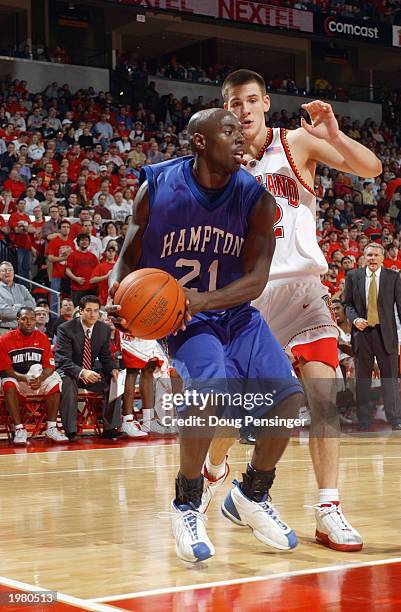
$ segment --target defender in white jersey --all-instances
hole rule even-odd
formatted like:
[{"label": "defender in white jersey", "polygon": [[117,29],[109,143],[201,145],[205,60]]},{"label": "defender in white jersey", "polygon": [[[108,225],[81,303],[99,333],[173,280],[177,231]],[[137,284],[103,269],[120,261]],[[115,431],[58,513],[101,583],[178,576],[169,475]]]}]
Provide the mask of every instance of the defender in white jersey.
[{"label": "defender in white jersey", "polygon": [[[344,551],[360,550],[363,544],[361,536],[346,520],[341,510],[338,491],[339,433],[338,413],[335,404],[335,370],[338,364],[337,339],[338,331],[331,313],[327,291],[320,281],[320,276],[327,268],[325,260],[317,244],[315,223],[316,201],[313,189],[316,164],[320,162],[327,166],[362,177],[375,177],[382,172],[381,163],[373,153],[341,132],[330,104],[319,101],[301,105],[311,118],[311,125],[302,118],[301,128],[289,131],[269,128],[265,126],[265,113],[269,112],[270,102],[263,78],[252,70],[237,70],[228,76],[223,85],[225,107],[233,112],[241,121],[245,138],[247,169],[271,190],[277,201],[277,211],[275,227],[276,245],[267,287],[255,304],[261,310],[273,332],[289,355],[297,363],[308,397],[312,420],[309,445],[320,496],[315,507],[317,541],[333,549]],[[211,445],[204,467],[205,486],[202,507],[206,509],[213,494],[228,475],[226,454],[233,441],[216,438]]]}]

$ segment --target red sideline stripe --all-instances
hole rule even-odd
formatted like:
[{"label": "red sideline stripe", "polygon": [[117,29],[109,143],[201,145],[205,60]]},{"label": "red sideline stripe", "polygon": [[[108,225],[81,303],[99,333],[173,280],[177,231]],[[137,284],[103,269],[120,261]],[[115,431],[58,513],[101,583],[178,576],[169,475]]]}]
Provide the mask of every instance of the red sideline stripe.
[{"label": "red sideline stripe", "polygon": [[228,612],[235,610],[243,612],[258,612],[262,610],[278,612],[321,612],[325,610],[340,610],[344,612],[372,612],[378,610],[393,612],[401,610],[401,563],[346,569],[337,571],[274,579],[270,580],[186,591],[122,600],[108,601],[108,604],[117,606],[125,610],[139,612],[168,612],[178,610],[194,610]]}]

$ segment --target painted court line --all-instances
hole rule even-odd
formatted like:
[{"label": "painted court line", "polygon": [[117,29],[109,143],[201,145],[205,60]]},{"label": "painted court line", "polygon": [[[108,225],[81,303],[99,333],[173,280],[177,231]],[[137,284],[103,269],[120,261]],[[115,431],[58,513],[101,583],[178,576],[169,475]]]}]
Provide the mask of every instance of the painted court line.
[{"label": "painted court line", "polygon": [[103,603],[121,600],[145,597],[161,595],[181,592],[227,586],[289,578],[299,576],[314,574],[326,573],[373,566],[377,566],[396,563],[401,563],[401,557],[391,559],[371,561],[330,566],[325,566],[315,569],[298,570],[268,575],[204,583],[173,587],[168,587],[164,588],[118,595],[96,598],[89,600],[96,603]]},{"label": "painted court line", "polygon": [[[180,444],[177,442],[173,442],[169,444],[159,444],[161,443],[149,444],[145,443],[132,446],[127,445],[108,448],[105,444],[104,448],[81,448],[66,450],[59,449],[61,450],[38,449],[37,453],[21,453],[23,452],[12,454],[14,453],[2,453],[0,448],[0,459],[12,457],[17,456],[24,456],[34,454],[59,454],[64,453],[68,454],[80,452],[94,452],[113,451],[117,451],[131,449],[136,449],[140,448],[144,449],[157,447],[164,446],[177,446]],[[22,447],[18,450],[24,450]],[[10,446],[9,448],[14,448]]]},{"label": "painted court line", "polygon": [[[95,602],[91,600],[86,600],[65,594],[57,591],[57,601],[68,604],[81,610],[86,610],[100,612],[121,611],[121,608],[116,607]],[[53,589],[46,589],[39,586],[0,576],[0,584],[3,586],[8,586],[12,588],[16,588],[22,591],[37,592],[50,591]],[[34,609],[35,605],[31,607]]]},{"label": "painted court line", "polygon": [[[179,467],[179,464],[164,464],[159,466],[155,465],[116,466],[112,467],[88,468],[79,468],[67,470],[50,470],[33,472],[19,473],[0,473],[0,478],[8,478],[22,476],[20,477],[28,476],[60,474],[90,472],[124,471],[127,470],[154,470],[159,467],[166,468],[175,468]],[[367,457],[343,457],[342,460],[350,461],[351,460],[375,460],[374,456],[369,456]],[[306,462],[310,463],[310,459],[289,459],[287,460],[281,460],[280,463],[285,463]],[[401,455],[399,456],[380,457],[384,461],[393,460],[398,461],[401,459]],[[244,461],[229,461],[229,465],[243,465]]]}]

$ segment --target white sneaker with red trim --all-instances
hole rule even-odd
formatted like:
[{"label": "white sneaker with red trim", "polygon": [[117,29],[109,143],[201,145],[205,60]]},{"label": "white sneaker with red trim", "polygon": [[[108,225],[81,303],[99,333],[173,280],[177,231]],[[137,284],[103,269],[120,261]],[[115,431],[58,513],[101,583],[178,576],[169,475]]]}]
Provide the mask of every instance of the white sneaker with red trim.
[{"label": "white sneaker with red trim", "polygon": [[131,419],[133,420],[123,422],[121,426],[121,432],[129,437],[134,438],[143,438],[149,436],[144,430],[143,432],[137,420]]},{"label": "white sneaker with red trim", "polygon": [[208,472],[205,463],[202,470],[202,474],[204,477],[204,488],[201,500],[201,503],[198,509],[198,511],[205,514],[213,497],[217,491],[223,484],[229,475],[230,469],[226,459],[225,465],[225,469],[224,474],[220,477],[216,479],[211,476]]},{"label": "white sneaker with red trim", "polygon": [[316,521],[316,531],[315,533],[316,541],[334,550],[345,552],[360,551],[363,546],[363,541],[361,536],[357,530],[350,525],[343,515],[340,502],[328,502],[314,505]]}]

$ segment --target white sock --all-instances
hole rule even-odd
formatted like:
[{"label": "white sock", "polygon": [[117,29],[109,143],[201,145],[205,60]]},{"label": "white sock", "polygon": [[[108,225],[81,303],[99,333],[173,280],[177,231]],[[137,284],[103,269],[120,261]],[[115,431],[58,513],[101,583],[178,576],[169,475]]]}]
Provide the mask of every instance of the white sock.
[{"label": "white sock", "polygon": [[154,409],[144,409],[146,408],[142,409],[143,419],[143,424],[152,420],[154,416]]},{"label": "white sock", "polygon": [[123,415],[123,421],[124,423],[133,421],[134,419],[133,415],[131,414],[127,414],[129,415]]},{"label": "white sock", "polygon": [[206,469],[209,475],[213,477],[214,479],[218,479],[224,476],[225,471],[226,467],[226,457],[224,460],[221,464],[217,465],[215,465],[211,464],[208,452],[205,462]]},{"label": "white sock", "polygon": [[318,494],[318,502],[319,504],[336,501],[339,501],[339,494],[338,489],[319,489]]},{"label": "white sock", "polygon": [[47,429],[54,428],[56,427],[56,422],[51,421],[47,421]]}]

